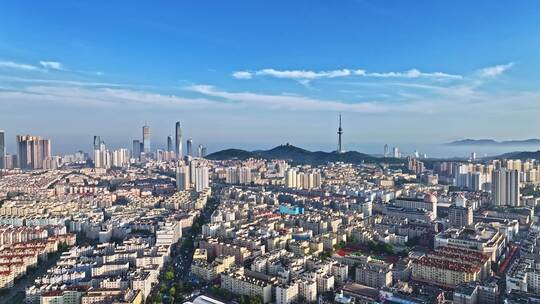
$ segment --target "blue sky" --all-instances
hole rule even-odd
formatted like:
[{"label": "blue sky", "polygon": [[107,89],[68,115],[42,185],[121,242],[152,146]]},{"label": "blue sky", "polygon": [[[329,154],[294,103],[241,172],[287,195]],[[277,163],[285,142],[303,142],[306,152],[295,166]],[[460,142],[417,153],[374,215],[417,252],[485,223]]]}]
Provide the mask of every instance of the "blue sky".
[{"label": "blue sky", "polygon": [[228,147],[265,148],[288,142],[312,149],[335,149],[337,114],[343,112],[346,148],[362,150],[368,144],[420,144],[439,143],[465,137],[502,139],[540,137],[540,51],[540,1],[194,1],[4,1],[0,6],[0,124],[10,139],[23,132],[50,137],[57,152],[89,148],[93,135],[101,135],[112,147],[129,146],[132,139],[140,137],[141,127],[146,121],[151,125],[155,147],[165,143],[177,120],[182,122],[186,136],[215,150]]}]

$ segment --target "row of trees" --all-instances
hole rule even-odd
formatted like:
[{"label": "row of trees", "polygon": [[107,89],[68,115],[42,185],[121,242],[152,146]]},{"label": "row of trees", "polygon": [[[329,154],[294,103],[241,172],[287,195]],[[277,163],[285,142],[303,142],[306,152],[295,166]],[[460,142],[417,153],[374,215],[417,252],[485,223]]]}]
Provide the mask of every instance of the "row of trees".
[{"label": "row of trees", "polygon": [[171,284],[171,280],[174,279],[174,273],[172,278],[168,275],[169,271],[167,271],[164,276],[165,282],[161,284],[159,290],[154,299],[153,303],[171,303],[180,302],[184,299],[182,295],[184,293],[190,293],[199,287],[192,283],[179,281]]}]

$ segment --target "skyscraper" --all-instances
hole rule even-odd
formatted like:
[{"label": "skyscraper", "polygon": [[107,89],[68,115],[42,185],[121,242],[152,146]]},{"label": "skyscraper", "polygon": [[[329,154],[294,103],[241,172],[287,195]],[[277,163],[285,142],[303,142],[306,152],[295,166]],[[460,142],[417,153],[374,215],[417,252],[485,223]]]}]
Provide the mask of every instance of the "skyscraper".
[{"label": "skyscraper", "polygon": [[234,167],[230,167],[226,169],[226,183],[231,184],[235,184],[239,183],[238,168]]},{"label": "skyscraper", "polygon": [[[197,161],[191,161],[186,164],[189,166],[189,174],[191,183],[194,183],[195,181],[195,173],[197,166],[198,168],[199,162]],[[184,163],[183,159],[178,162]]]},{"label": "skyscraper", "polygon": [[239,183],[242,184],[249,184],[252,182],[252,178],[251,169],[248,167],[240,167],[242,168],[238,168],[238,173]]},{"label": "skyscraper", "polygon": [[202,159],[203,155],[203,147],[202,145],[198,145],[198,157],[201,157]]},{"label": "skyscraper", "polygon": [[43,161],[47,158],[51,158],[51,141],[48,139],[43,139],[39,136],[23,135],[25,136],[17,135],[16,138],[17,142],[18,158],[18,166],[22,169],[39,169],[43,168]]},{"label": "skyscraper", "polygon": [[100,151],[102,146],[103,144],[104,146],[104,141],[102,140],[100,136],[94,136],[93,143],[93,148],[94,154],[93,152],[94,159],[93,157],[94,165],[95,165],[101,161],[102,161],[101,156],[101,154],[97,153],[96,155],[96,151]]},{"label": "skyscraper", "polygon": [[94,167],[97,168],[109,169],[111,166],[111,156],[108,150],[107,149],[104,141],[100,139],[100,141],[99,145],[96,150],[95,148],[94,151]]},{"label": "skyscraper", "polygon": [[393,147],[392,150],[392,154],[394,158],[400,158],[400,154],[399,149],[398,147]]},{"label": "skyscraper", "polygon": [[492,173],[492,197],[494,205],[499,205],[520,206],[519,171],[517,170],[499,169],[501,170],[494,170]]},{"label": "skyscraper", "polygon": [[4,169],[5,167],[5,158],[6,154],[5,139],[5,131],[1,130],[0,131],[0,169]]},{"label": "skyscraper", "polygon": [[389,156],[389,148],[388,144],[385,144],[384,147],[384,156],[385,158]]},{"label": "skyscraper", "polygon": [[297,186],[297,171],[299,171],[295,168],[291,168],[287,170],[285,178],[286,184],[288,188],[296,188]]},{"label": "skyscraper", "polygon": [[337,153],[342,154],[340,153],[344,153],[343,147],[342,144],[342,137],[343,131],[341,121],[341,114],[339,114],[339,125],[337,135],[338,133],[338,144]]},{"label": "skyscraper", "polygon": [[192,148],[193,142],[191,138],[187,140],[187,145],[186,143],[187,151],[187,156],[193,156],[193,153]]},{"label": "skyscraper", "polygon": [[492,194],[493,204],[496,205],[500,206],[501,205],[505,205],[506,193],[505,191],[506,189],[505,185],[506,181],[506,177],[505,170],[494,170],[492,173]]},{"label": "skyscraper", "polygon": [[207,167],[203,165],[201,166],[196,167],[195,172],[195,180],[194,182],[196,192],[200,192],[207,188],[209,188],[209,180],[208,167]]},{"label": "skyscraper", "polygon": [[147,154],[151,152],[151,143],[150,138],[151,134],[150,132],[150,128],[148,125],[144,125],[142,131],[143,129],[143,151],[146,155]]},{"label": "skyscraper", "polygon": [[133,140],[133,144],[132,155],[133,158],[140,159],[141,155],[141,144],[139,140]]},{"label": "skyscraper", "polygon": [[183,161],[181,161],[177,169],[176,174],[176,178],[177,190],[180,191],[184,191],[190,189],[191,184],[190,181],[190,169],[188,166],[187,167]]},{"label": "skyscraper", "polygon": [[175,151],[177,159],[181,159],[183,155],[182,152],[182,133],[180,123],[178,120],[175,125]]},{"label": "skyscraper", "polygon": [[113,152],[109,154],[112,156],[112,160],[111,158],[113,168],[114,167],[127,167],[129,164],[129,152],[126,148],[121,148],[121,149],[113,151]]},{"label": "skyscraper", "polygon": [[102,142],[101,137],[99,136],[94,136],[93,145],[93,149],[95,150],[99,150],[100,146]]},{"label": "skyscraper", "polygon": [[173,147],[172,136],[169,135],[167,138],[167,150],[168,152],[172,152],[173,151]]}]

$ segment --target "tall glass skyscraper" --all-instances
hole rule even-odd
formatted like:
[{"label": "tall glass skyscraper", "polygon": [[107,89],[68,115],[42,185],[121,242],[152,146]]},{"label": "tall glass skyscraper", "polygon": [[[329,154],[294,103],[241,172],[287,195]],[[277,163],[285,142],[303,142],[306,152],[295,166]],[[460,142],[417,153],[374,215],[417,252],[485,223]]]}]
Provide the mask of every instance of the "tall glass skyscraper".
[{"label": "tall glass skyscraper", "polygon": [[193,142],[191,138],[187,140],[187,155],[189,156],[193,156],[193,150],[192,152],[193,147],[191,146],[193,146]]},{"label": "tall glass skyscraper", "polygon": [[140,159],[141,155],[141,144],[139,140],[133,140],[133,143],[132,156],[137,159]]},{"label": "tall glass skyscraper", "polygon": [[147,154],[151,152],[151,143],[150,138],[151,134],[150,132],[150,128],[148,125],[144,125],[146,126],[143,126],[143,151],[146,155]]},{"label": "tall glass skyscraper", "polygon": [[177,159],[181,159],[183,155],[182,152],[182,133],[181,128],[179,120],[175,125],[175,154],[176,152]]},{"label": "tall glass skyscraper", "polygon": [[102,141],[100,136],[94,136],[93,147],[94,150],[99,150],[101,145]]},{"label": "tall glass skyscraper", "polygon": [[168,152],[172,152],[173,151],[173,147],[172,136],[168,136],[167,139],[167,150]]}]

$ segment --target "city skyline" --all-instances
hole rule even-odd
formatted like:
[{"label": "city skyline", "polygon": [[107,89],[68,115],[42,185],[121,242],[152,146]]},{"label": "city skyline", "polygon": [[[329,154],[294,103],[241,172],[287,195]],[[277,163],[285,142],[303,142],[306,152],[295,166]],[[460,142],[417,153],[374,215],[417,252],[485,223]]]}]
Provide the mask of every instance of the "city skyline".
[{"label": "city skyline", "polygon": [[[356,151],[378,156],[389,156],[390,143],[392,147],[392,156],[398,158],[409,156],[419,157],[442,158],[450,157],[475,159],[477,154],[484,157],[492,157],[511,152],[528,151],[536,151],[535,145],[540,139],[527,139],[535,143],[528,143],[524,141],[501,145],[487,144],[456,145],[449,142],[430,145],[403,142],[395,143],[382,142],[358,144],[353,142],[350,146],[355,147],[347,151]],[[152,153],[159,151],[170,151],[178,154],[177,145],[182,156],[195,156],[193,149],[193,138],[185,138],[186,151],[183,150],[184,142],[180,122],[178,121],[174,124],[175,142],[173,148],[172,136],[160,134],[152,135],[151,127],[147,122],[137,128],[142,131],[142,137],[124,138],[121,143],[115,142],[107,146],[114,149],[130,149],[138,158],[141,152]],[[60,144],[60,149],[56,144],[51,150],[53,154],[58,156],[70,154],[79,151],[91,154],[104,142],[102,136],[94,135],[89,146],[87,141],[74,150],[68,149]],[[290,145],[290,142],[279,142],[274,145],[267,143],[262,146],[258,144],[245,146],[230,143],[223,145],[209,143],[211,153],[229,149],[229,148],[254,151],[282,145]],[[15,145],[11,146],[5,130],[0,130],[0,146],[8,155],[17,156],[17,137],[22,136],[31,136],[30,133],[15,135]],[[337,148],[327,150],[327,152],[345,153],[344,145],[346,141],[342,140],[343,133],[341,112],[338,116],[337,132],[331,141],[337,141]],[[197,150],[203,149],[208,150],[208,143],[199,142]],[[309,145],[298,147],[320,151],[325,151]],[[156,145],[150,145],[154,140],[158,141]],[[201,155],[199,150],[196,155]],[[399,150],[404,147],[404,150]]]},{"label": "city skyline", "polygon": [[[344,1],[340,7],[317,1],[299,2],[270,7],[255,3],[233,2],[210,12],[188,3],[132,10],[123,3],[107,4],[104,11],[82,3],[33,4],[31,10],[21,2],[4,4],[0,14],[0,34],[4,37],[0,47],[0,101],[3,106],[0,128],[6,130],[9,150],[16,134],[42,134],[52,139],[62,153],[87,147],[87,137],[100,133],[112,145],[130,147],[129,139],[138,135],[137,129],[146,121],[152,128],[156,145],[165,145],[171,121],[181,120],[185,134],[208,145],[212,151],[233,147],[250,149],[274,146],[286,142],[316,150],[335,150],[335,115],[342,111],[347,121],[346,149],[363,151],[366,143],[399,145],[403,143],[436,144],[464,138],[522,139],[539,137],[540,127],[532,123],[536,116],[540,94],[535,85],[539,77],[540,61],[535,51],[538,44],[538,3],[480,2],[462,9],[466,2],[411,4],[412,8],[400,3],[360,1]],[[115,16],[127,9],[133,18],[118,23]],[[57,30],[70,21],[69,34]],[[99,15],[102,23],[86,24]],[[304,18],[292,18],[301,10]],[[269,16],[279,16],[279,23]]]}]

